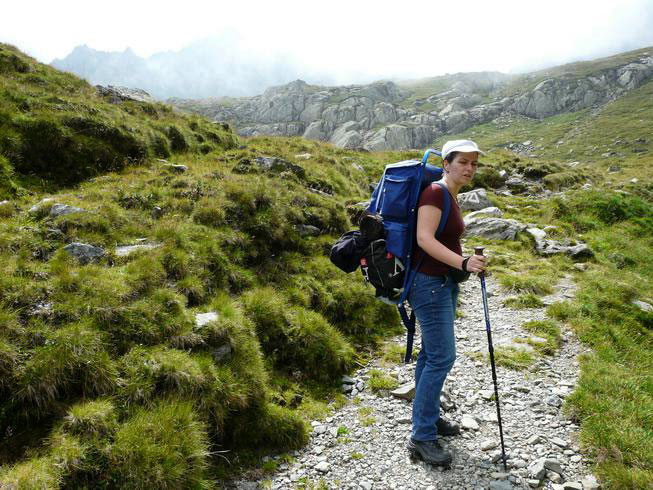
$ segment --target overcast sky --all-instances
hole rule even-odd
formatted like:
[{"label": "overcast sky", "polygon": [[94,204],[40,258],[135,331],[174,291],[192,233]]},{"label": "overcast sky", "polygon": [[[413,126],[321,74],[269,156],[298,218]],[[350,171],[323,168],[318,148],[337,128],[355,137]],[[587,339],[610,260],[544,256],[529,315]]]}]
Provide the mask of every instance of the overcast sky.
[{"label": "overcast sky", "polygon": [[590,59],[653,45],[653,0],[633,0],[463,1],[456,2],[401,0],[386,1],[330,0],[320,2],[280,0],[269,1],[245,0],[204,2],[195,0],[124,1],[98,2],[91,0],[30,1],[3,1],[0,17],[0,40],[14,45],[43,62],[65,57],[75,46],[85,44],[97,50],[122,51],[129,46],[137,54],[145,57],[160,51],[178,50],[201,38],[219,37],[264,56],[281,56],[298,61],[309,71],[331,72],[340,83],[377,78],[411,78],[463,71],[495,70],[505,72],[520,72],[577,60]]}]

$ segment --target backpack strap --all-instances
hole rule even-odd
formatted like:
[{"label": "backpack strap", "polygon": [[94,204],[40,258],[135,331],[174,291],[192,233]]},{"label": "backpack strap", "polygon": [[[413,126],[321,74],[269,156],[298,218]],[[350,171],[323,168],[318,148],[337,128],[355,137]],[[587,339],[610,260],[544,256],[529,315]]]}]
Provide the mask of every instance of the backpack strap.
[{"label": "backpack strap", "polygon": [[[417,272],[421,266],[422,262],[426,255],[424,251],[417,262],[416,267],[412,268],[407,275],[407,279],[399,301],[398,308],[402,321],[407,330],[407,336],[406,351],[404,359],[404,363],[409,363],[412,358],[412,351],[413,347],[416,321],[415,314],[411,309],[410,317],[407,313],[405,305],[411,287]],[[435,234],[435,239],[439,238],[442,234],[446,225],[450,212],[451,205],[449,191],[443,183],[439,182],[434,182],[444,190],[444,207],[438,227]]]}]

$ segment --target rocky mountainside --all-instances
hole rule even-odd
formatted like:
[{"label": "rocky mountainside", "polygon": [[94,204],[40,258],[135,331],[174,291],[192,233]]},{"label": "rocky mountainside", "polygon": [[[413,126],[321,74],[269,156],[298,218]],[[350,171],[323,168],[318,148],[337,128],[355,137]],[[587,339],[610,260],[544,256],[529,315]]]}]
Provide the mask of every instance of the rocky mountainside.
[{"label": "rocky mountainside", "polygon": [[312,86],[301,80],[268,89],[260,96],[241,98],[228,98],[198,101],[174,99],[170,101],[178,107],[198,112],[215,120],[228,121],[236,125],[241,136],[268,135],[301,136],[310,139],[328,141],[339,147],[360,148],[371,151],[428,147],[440,135],[457,133],[508,114],[539,118],[600,106],[640,86],[653,77],[653,47],[590,62],[577,63],[516,77],[495,73],[459,74],[412,82],[397,83],[386,81],[371,84],[334,87]]}]

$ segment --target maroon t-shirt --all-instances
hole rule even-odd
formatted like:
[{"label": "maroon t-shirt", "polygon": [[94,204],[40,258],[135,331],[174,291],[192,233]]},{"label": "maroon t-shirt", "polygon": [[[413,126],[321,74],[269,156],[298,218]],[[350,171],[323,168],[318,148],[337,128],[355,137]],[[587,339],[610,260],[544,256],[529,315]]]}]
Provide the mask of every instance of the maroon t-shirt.
[{"label": "maroon t-shirt", "polygon": [[[464,231],[464,223],[460,209],[455,198],[449,193],[450,203],[450,207],[449,216],[443,231],[438,240],[449,249],[462,256],[462,251],[460,239]],[[432,205],[444,211],[444,192],[449,192],[444,190],[438,184],[433,183],[423,190],[419,198],[418,208],[425,205]],[[426,254],[418,271],[428,275],[435,276],[442,276],[448,274],[449,266],[441,262]],[[416,243],[411,266],[416,267],[418,261],[425,253]]]}]

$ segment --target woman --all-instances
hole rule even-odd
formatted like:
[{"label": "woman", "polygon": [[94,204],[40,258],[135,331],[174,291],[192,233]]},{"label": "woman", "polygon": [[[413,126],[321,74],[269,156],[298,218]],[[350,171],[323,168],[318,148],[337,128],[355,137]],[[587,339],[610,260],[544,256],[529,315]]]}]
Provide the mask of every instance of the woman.
[{"label": "woman", "polygon": [[[424,256],[409,295],[409,302],[420,324],[422,347],[416,362],[416,394],[413,403],[413,428],[408,447],[412,457],[420,458],[432,464],[450,465],[452,455],[438,444],[436,436],[459,435],[459,427],[439,417],[440,394],[447,375],[455,362],[454,318],[459,287],[452,279],[449,273],[450,268],[475,273],[485,270],[485,257],[475,255],[466,258],[462,256],[460,240],[464,230],[462,215],[456,199],[459,190],[471,181],[477,168],[479,154],[484,154],[472,140],[455,140],[446,142],[442,151],[444,174],[441,182],[447,190],[434,182],[422,192],[418,206],[417,229],[417,251],[413,254],[415,266],[420,257]],[[445,227],[438,239],[434,237],[444,209],[444,193],[448,191],[450,195],[450,211]]]}]

